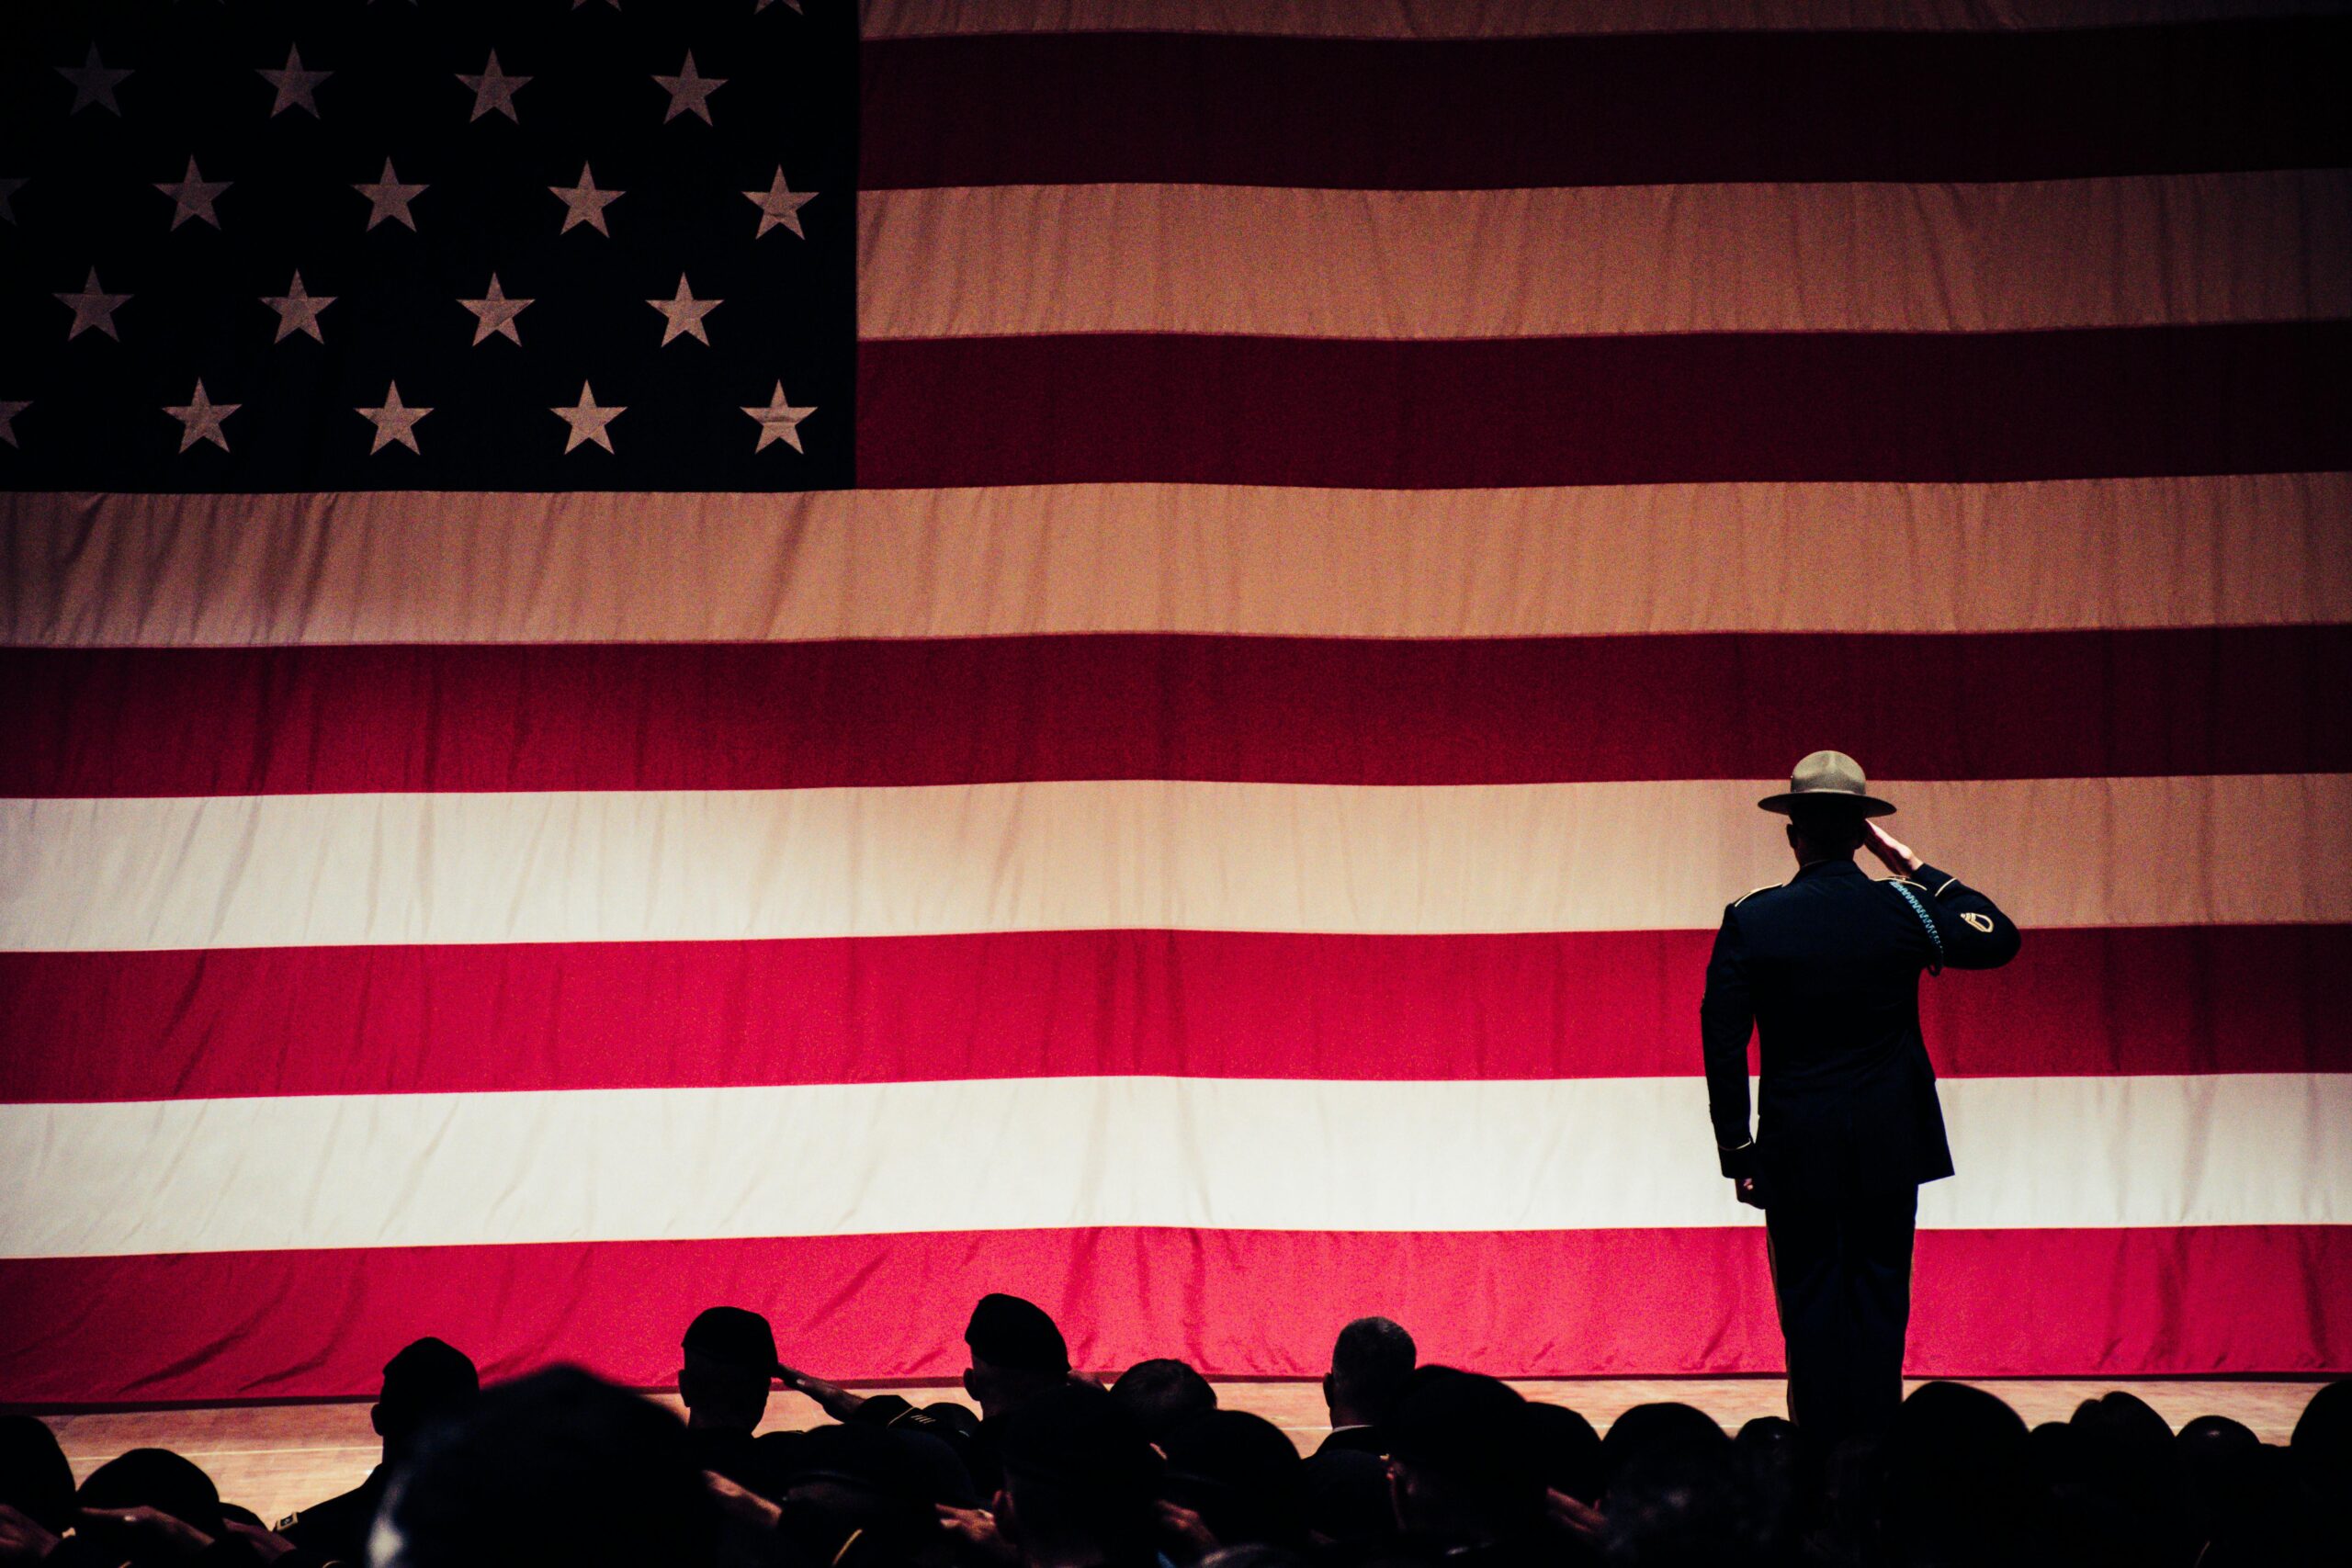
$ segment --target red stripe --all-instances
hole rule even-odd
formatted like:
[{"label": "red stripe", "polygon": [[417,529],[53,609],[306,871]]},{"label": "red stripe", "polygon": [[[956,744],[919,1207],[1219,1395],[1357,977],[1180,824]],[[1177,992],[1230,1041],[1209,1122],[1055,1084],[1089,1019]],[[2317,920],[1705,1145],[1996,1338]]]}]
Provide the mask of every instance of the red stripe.
[{"label": "red stripe", "polygon": [[[0,954],[0,1103],[300,1094],[442,1092],[1108,1075],[1355,1079],[1496,1079],[1696,1074],[1696,1013],[1710,931],[1399,937],[1153,931],[1061,931],[789,942],[256,949]],[[2352,926],[2035,931],[2007,969],[1924,983],[1925,1024],[1940,1070],[1954,1077],[2352,1071],[2352,1029],[2334,993],[2352,964]]]},{"label": "red stripe", "polygon": [[1035,35],[876,41],[863,48],[862,187],[1137,181],[1340,187],[1458,188],[1770,180],[1990,181],[2352,164],[2352,130],[2335,103],[2352,51],[2352,28],[2335,17],[2001,34],[1736,33],[1427,41],[1124,34]]},{"label": "red stripe", "polygon": [[[757,788],[1131,778],[1397,784],[1770,777],[1827,733],[1888,777],[1944,779],[2331,772],[2352,768],[2352,731],[2337,720],[2352,694],[2352,626],[1948,636],[1773,634],[1407,641],[1129,635],[790,644],[311,647],[259,649],[14,649],[0,651],[0,796],[90,796],[415,791]],[[1914,705],[1931,693],[1939,721],[1917,725]]]},{"label": "red stripe", "polygon": [[1990,333],[1718,334],[1414,342],[1121,334],[878,341],[859,345],[858,482],[886,488],[1139,480],[1405,489],[1760,480],[1956,482],[2340,469],[2352,466],[2352,321],[2326,321]]},{"label": "red stripe", "polygon": [[[1413,1330],[1424,1359],[1525,1376],[1719,1374],[1779,1371],[1781,1351],[1759,1229],[1490,1233],[1302,1233],[1116,1229],[0,1261],[0,1402],[61,1404],[371,1395],[389,1356],[412,1337],[435,1333],[469,1352],[493,1378],[564,1359],[642,1387],[673,1378],[679,1334],[700,1307],[724,1301],[766,1313],[787,1359],[830,1377],[951,1379],[966,1366],[960,1337],[971,1303],[991,1289],[1025,1294],[1057,1315],[1080,1367],[1114,1371],[1146,1356],[1182,1356],[1214,1376],[1290,1377],[1319,1374],[1338,1325],[1366,1312],[1394,1316]],[[1908,1369],[1917,1375],[2057,1376],[2341,1371],[2352,1364],[2352,1226],[1922,1233],[1919,1236]]]}]

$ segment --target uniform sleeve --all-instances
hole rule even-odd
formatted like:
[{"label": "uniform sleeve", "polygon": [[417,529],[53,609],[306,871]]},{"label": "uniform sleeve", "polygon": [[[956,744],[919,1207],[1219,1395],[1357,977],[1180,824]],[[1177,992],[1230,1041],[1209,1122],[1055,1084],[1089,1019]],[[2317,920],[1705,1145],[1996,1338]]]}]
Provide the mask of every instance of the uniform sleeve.
[{"label": "uniform sleeve", "polygon": [[1747,1048],[1754,1020],[1749,987],[1744,965],[1744,951],[1736,910],[1727,908],[1709,961],[1701,1010],[1701,1026],[1710,1111],[1724,1176],[1736,1178],[1753,1174],[1754,1148],[1749,1130],[1750,1104]]},{"label": "uniform sleeve", "polygon": [[1988,897],[1937,868],[1923,864],[1910,880],[1926,889],[1943,946],[1945,965],[1963,969],[1992,969],[2005,964],[2017,955],[2022,940],[2017,927]]}]

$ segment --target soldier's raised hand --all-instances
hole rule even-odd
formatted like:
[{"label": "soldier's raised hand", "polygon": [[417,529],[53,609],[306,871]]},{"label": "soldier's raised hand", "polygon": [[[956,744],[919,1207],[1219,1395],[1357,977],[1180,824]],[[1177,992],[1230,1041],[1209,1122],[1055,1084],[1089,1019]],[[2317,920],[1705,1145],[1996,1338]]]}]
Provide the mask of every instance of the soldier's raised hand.
[{"label": "soldier's raised hand", "polygon": [[1874,821],[1864,821],[1864,846],[1894,875],[1906,876],[1918,870],[1922,863],[1907,845],[1894,839]]}]

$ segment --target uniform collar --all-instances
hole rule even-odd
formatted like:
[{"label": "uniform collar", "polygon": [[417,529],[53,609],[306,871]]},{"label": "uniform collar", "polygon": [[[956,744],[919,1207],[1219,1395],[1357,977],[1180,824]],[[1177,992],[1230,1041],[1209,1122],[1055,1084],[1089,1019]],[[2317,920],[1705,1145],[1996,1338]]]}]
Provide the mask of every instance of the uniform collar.
[{"label": "uniform collar", "polygon": [[1804,880],[1817,877],[1860,876],[1866,874],[1853,860],[1832,858],[1813,863],[1800,869],[1794,880]]}]

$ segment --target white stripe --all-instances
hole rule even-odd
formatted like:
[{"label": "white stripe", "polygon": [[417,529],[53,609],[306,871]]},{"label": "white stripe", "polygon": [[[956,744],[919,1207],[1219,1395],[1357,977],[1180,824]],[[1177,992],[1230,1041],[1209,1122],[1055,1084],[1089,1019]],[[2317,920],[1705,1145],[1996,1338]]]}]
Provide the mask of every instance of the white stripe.
[{"label": "white stripe", "polygon": [[1371,339],[1448,339],[1749,332],[1984,332],[2331,318],[2352,314],[2352,172],[2327,170],[2185,175],[2008,184],[1737,184],[1453,191],[1374,191],[1220,186],[1066,185],[870,191],[860,196],[859,333],[865,339],[1109,333],[1169,333]]},{"label": "white stripe", "polygon": [[[161,949],[330,944],[748,939],[1119,928],[1418,933],[1713,927],[1726,900],[1789,871],[1776,822],[1753,805],[1777,780],[1406,787],[1126,781],[777,791],[320,795],[0,801],[0,950]],[[2030,927],[2337,921],[2352,918],[2352,774],[1886,784],[1908,838]]]},{"label": "white stripe", "polygon": [[2352,475],[2325,473],[1958,485],[1761,483],[1415,491],[1125,484],[753,495],[476,492],[169,495],[0,492],[0,643],[37,646],[765,640],[1111,632],[1429,637],[1743,631],[1954,632],[2352,622]]},{"label": "white stripe", "polygon": [[[1424,1082],[1063,1078],[815,1086],[196,1100],[0,1107],[0,1257],[1109,1226],[1433,1231],[1723,1225],[1754,1222],[1713,1169],[1702,1078]],[[2192,1077],[1965,1079],[1941,1085],[1962,1176],[1923,1192],[1923,1224],[1951,1228],[2352,1223],[2352,1076],[2248,1075]]]},{"label": "white stripe", "polygon": [[2287,15],[2338,14],[2343,0],[864,0],[862,31],[866,39],[1041,32],[1156,31],[1422,39],[1734,30],[2002,30],[2138,25]]}]

